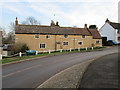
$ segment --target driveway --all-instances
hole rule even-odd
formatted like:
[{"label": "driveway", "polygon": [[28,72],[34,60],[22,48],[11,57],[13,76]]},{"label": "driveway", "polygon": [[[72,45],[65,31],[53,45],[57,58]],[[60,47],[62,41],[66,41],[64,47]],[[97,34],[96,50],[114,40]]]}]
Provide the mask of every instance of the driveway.
[{"label": "driveway", "polygon": [[3,66],[2,69],[3,80],[2,84],[3,88],[35,88],[41,84],[52,76],[61,71],[76,64],[98,57],[104,55],[118,52],[118,47],[113,47],[111,48],[107,48],[101,51],[86,52],[82,53],[75,53],[62,55],[47,57],[45,58],[35,59],[31,61],[29,61],[13,64]]}]

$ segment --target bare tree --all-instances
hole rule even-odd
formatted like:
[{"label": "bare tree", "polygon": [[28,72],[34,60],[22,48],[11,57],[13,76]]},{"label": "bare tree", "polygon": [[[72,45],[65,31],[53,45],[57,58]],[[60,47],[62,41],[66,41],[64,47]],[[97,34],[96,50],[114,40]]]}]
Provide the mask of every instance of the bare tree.
[{"label": "bare tree", "polygon": [[11,32],[15,33],[15,23],[13,22],[11,22],[9,26],[9,27],[11,31]]},{"label": "bare tree", "polygon": [[0,26],[0,31],[2,31],[2,36],[5,37],[6,37],[7,34],[6,33],[5,28]]},{"label": "bare tree", "polygon": [[31,17],[27,17],[25,21],[22,22],[22,24],[29,25],[40,25],[40,21],[36,20],[34,17],[30,16]]},{"label": "bare tree", "polygon": [[5,29],[3,29],[3,44],[14,44],[15,42],[15,23],[11,22],[9,26],[9,27],[11,31],[9,32],[7,33],[9,34],[4,33],[5,31]]}]

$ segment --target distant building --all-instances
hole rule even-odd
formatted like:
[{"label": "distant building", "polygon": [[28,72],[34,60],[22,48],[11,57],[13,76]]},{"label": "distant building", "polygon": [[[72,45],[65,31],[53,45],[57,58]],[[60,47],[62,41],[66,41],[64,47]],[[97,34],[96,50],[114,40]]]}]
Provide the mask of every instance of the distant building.
[{"label": "distant building", "polygon": [[12,55],[13,45],[9,44],[4,44],[3,47],[3,56],[8,56]]},{"label": "distant building", "polygon": [[100,29],[100,31],[99,31],[103,39],[107,38],[105,39],[108,41],[109,40],[113,40],[118,43],[120,43],[120,23],[118,23],[112,22],[107,19],[105,22],[105,23]]},{"label": "distant building", "polygon": [[31,50],[36,50],[42,52],[44,52],[50,50],[54,50],[54,51],[62,49],[65,50],[72,48],[73,49],[75,49],[89,47],[95,46],[93,47],[98,47],[102,46],[102,39],[97,29],[89,29],[87,28],[87,24],[85,24],[84,28],[70,27],[61,27],[58,23],[58,22],[56,23],[53,21],[52,20],[50,26],[36,25],[26,25],[18,24],[18,21],[16,17],[16,28],[15,33],[16,37],[15,42],[18,43],[23,43],[27,44],[27,45],[30,49]]},{"label": "distant building", "polygon": [[3,50],[2,49],[2,31],[0,31],[0,53],[1,55]]}]

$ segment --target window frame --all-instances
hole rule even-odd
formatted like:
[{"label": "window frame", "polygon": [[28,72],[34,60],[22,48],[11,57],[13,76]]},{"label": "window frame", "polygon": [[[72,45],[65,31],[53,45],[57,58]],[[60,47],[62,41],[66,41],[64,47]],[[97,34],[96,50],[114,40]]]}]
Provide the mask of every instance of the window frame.
[{"label": "window frame", "polygon": [[[86,35],[82,35],[82,38],[85,39],[86,37]],[[84,36],[84,37],[83,38],[83,36]]]},{"label": "window frame", "polygon": [[[35,34],[34,38],[36,39],[39,39],[40,38],[39,34],[37,34]],[[38,36],[38,38],[36,38],[36,35]]]},{"label": "window frame", "polygon": [[[45,47],[46,49],[46,44],[44,43],[40,43],[39,46],[40,49],[45,49]],[[40,46],[43,44],[45,45],[44,47],[42,47]]]},{"label": "window frame", "polygon": [[50,35],[46,35],[46,39],[50,39]]},{"label": "window frame", "polygon": [[[78,44],[79,46],[83,45],[83,41],[79,41],[78,40]],[[79,44],[79,42],[81,42],[81,44]]]},{"label": "window frame", "polygon": [[120,41],[120,36],[118,36],[118,41]]},{"label": "window frame", "polygon": [[68,35],[66,34],[65,33],[64,38],[68,38]]},{"label": "window frame", "polygon": [[[96,40],[96,44],[101,44],[100,43],[100,41],[98,40]],[[97,42],[98,42],[99,43],[97,43]]]},{"label": "window frame", "polygon": [[[69,42],[68,41],[64,41],[63,44],[64,46],[68,46],[69,44]],[[67,44],[68,45],[65,44],[66,42]]]}]

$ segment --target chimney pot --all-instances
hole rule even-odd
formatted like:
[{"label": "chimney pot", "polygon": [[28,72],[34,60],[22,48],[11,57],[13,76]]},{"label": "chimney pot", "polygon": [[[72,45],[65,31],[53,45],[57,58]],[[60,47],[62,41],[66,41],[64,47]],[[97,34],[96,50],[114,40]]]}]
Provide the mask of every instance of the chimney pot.
[{"label": "chimney pot", "polygon": [[87,28],[87,24],[86,25],[85,23],[84,28]]},{"label": "chimney pot", "polygon": [[18,25],[18,20],[16,16],[15,25]]}]

